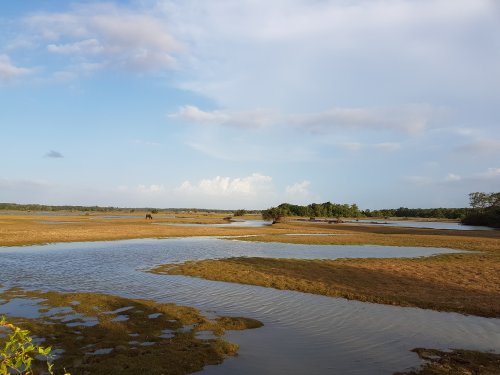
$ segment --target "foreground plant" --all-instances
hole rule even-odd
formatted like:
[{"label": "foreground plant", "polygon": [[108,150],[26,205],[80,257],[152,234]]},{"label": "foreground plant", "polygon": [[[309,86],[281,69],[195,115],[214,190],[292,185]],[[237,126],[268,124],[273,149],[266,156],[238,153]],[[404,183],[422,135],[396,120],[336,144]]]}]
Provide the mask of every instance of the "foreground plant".
[{"label": "foreground plant", "polygon": [[[0,317],[0,330],[10,332],[4,337],[5,341],[4,345],[0,349],[0,375],[14,374],[33,375],[32,362],[38,355],[46,358],[47,371],[52,375],[54,375],[52,358],[50,354],[52,350],[50,346],[46,347],[41,346],[34,343],[29,331],[20,328],[12,324],[7,322],[5,316]],[[71,375],[67,373],[64,375]]]}]

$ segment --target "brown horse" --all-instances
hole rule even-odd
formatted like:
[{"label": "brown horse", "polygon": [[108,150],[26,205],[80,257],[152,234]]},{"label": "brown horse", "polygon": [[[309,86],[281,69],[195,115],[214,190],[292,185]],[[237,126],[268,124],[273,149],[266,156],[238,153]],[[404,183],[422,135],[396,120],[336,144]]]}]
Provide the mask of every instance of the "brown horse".
[{"label": "brown horse", "polygon": [[151,219],[152,221],[153,218],[151,214],[146,214],[145,219]]}]

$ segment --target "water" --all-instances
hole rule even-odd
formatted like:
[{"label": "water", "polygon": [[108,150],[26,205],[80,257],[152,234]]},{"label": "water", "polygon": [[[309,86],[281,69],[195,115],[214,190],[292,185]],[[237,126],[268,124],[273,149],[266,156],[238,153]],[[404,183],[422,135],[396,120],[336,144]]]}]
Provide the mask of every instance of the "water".
[{"label": "water", "polygon": [[225,223],[220,224],[200,223],[152,223],[158,225],[176,226],[185,227],[262,227],[271,225],[273,221],[255,220],[244,220],[242,221],[233,221]]},{"label": "water", "polygon": [[357,223],[365,225],[373,225],[390,226],[405,227],[418,228],[435,229],[458,230],[494,230],[494,228],[483,226],[474,226],[464,225],[458,222],[443,222],[421,221],[407,221],[403,220],[399,221],[363,220],[359,220],[354,222],[347,222],[347,224],[355,224]]},{"label": "water", "polygon": [[500,320],[418,309],[380,305],[261,287],[209,281],[181,276],[159,275],[141,272],[159,264],[181,262],[188,260],[245,256],[308,258],[421,256],[452,251],[443,249],[435,249],[368,246],[315,246],[232,241],[209,238],[185,238],[181,239],[155,239],[84,243],[72,243],[24,247],[0,248],[0,281],[4,286],[73,292],[82,291],[114,294],[131,298],[145,298],[197,307],[208,314],[244,316],[261,320],[266,326],[253,330],[229,332],[225,338],[240,345],[240,354],[218,366],[208,366],[203,372],[207,374],[389,374],[420,364],[417,355],[409,351],[416,347],[428,347],[441,349],[458,348],[500,351]]}]

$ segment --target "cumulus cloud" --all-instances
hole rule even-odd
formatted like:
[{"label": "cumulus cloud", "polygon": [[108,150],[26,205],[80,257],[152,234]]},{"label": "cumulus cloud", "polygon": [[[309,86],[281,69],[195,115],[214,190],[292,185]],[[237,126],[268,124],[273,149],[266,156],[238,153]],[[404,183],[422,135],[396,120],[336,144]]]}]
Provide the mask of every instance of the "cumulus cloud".
[{"label": "cumulus cloud", "polygon": [[44,155],[44,156],[48,158],[62,158],[64,157],[60,152],[53,150],[51,150]]},{"label": "cumulus cloud", "polygon": [[255,173],[249,176],[233,178],[217,176],[211,179],[204,179],[195,185],[189,181],[184,181],[176,190],[177,192],[191,194],[198,194],[216,196],[224,196],[239,195],[254,196],[263,191],[269,191],[271,187],[272,178],[258,173]]},{"label": "cumulus cloud", "polygon": [[31,69],[16,66],[11,60],[9,56],[4,54],[0,54],[0,82],[6,82],[18,77],[32,73],[34,71]]},{"label": "cumulus cloud", "polygon": [[69,12],[53,13],[40,13],[25,18],[24,23],[28,30],[46,43],[46,50],[54,54],[67,55],[71,58],[84,58],[86,63],[103,64],[110,68],[117,68],[129,69],[141,72],[160,71],[172,68],[175,61],[173,54],[180,49],[180,45],[172,35],[163,21],[145,11],[129,9],[110,4],[90,4],[73,7]]},{"label": "cumulus cloud", "polygon": [[194,123],[211,124],[241,128],[256,128],[285,125],[312,132],[325,132],[334,130],[385,130],[400,131],[413,134],[420,133],[428,127],[431,120],[439,111],[425,105],[414,105],[395,109],[381,108],[335,108],[321,112],[302,114],[286,114],[275,111],[265,110],[243,111],[224,111],[220,110],[210,111],[204,111],[194,106],[185,106],[180,108],[177,113],[170,115],[171,117],[183,119]]},{"label": "cumulus cloud", "polygon": [[307,180],[303,180],[305,181],[295,183],[291,185],[286,186],[285,190],[285,194],[286,200],[292,203],[297,204],[308,204],[319,199],[319,196],[310,192],[311,182]]}]

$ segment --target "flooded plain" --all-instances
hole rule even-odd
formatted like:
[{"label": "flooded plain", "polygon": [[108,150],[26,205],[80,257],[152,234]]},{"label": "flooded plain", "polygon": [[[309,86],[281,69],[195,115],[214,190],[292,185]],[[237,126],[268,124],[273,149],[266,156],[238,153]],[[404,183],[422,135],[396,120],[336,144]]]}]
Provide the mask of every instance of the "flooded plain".
[{"label": "flooded plain", "polygon": [[[239,356],[227,359],[222,365],[206,367],[203,372],[207,374],[389,374],[419,365],[421,361],[410,350],[416,347],[444,349],[458,348],[500,352],[500,319],[491,319],[419,309],[372,304],[289,291],[205,280],[180,276],[151,274],[146,271],[160,264],[206,259],[246,256],[284,258],[321,259],[381,257],[413,257],[454,252],[446,249],[373,246],[319,246],[272,243],[259,243],[199,237],[174,239],[148,239],[102,242],[66,243],[38,246],[0,248],[0,283],[4,288],[19,287],[32,290],[106,293],[131,298],[151,299],[160,302],[170,302],[199,308],[206,315],[226,315],[243,316],[260,320],[265,326],[255,330],[226,333],[226,340],[240,344]],[[26,303],[18,300],[13,302],[0,301],[0,312],[14,315],[31,313]]]}]

